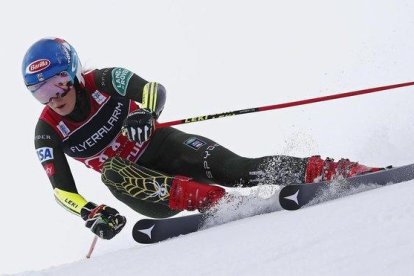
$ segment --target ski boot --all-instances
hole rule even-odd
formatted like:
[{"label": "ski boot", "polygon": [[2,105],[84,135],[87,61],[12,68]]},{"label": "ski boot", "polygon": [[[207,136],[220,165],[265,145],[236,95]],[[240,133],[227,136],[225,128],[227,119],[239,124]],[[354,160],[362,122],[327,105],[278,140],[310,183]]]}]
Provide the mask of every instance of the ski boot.
[{"label": "ski boot", "polygon": [[379,171],[385,168],[368,167],[359,163],[350,161],[349,159],[341,159],[337,162],[330,158],[326,158],[324,161],[321,157],[317,155],[318,156],[313,156],[308,159],[305,176],[305,183],[313,183],[323,181],[331,181],[331,180],[348,178],[353,176]]},{"label": "ski boot", "polygon": [[187,210],[189,211],[198,210],[203,213],[215,205],[216,205],[218,201],[226,195],[225,189],[221,187],[197,182],[189,178],[181,176],[175,176],[170,190],[169,207],[174,210]]}]

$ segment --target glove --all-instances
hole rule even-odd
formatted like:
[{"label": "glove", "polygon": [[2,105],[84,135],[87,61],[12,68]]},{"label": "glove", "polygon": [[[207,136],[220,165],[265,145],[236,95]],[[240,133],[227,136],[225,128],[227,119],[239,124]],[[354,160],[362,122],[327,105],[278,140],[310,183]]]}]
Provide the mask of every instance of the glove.
[{"label": "glove", "polygon": [[149,140],[155,129],[155,113],[148,109],[144,108],[135,111],[128,115],[123,124],[122,133],[127,136],[129,140],[137,142],[141,144]]},{"label": "glove", "polygon": [[89,202],[81,209],[81,216],[85,222],[86,227],[90,228],[92,232],[101,238],[107,240],[111,239],[122,230],[126,223],[126,218],[120,215],[117,210],[108,206],[102,204],[98,206],[95,203]]}]

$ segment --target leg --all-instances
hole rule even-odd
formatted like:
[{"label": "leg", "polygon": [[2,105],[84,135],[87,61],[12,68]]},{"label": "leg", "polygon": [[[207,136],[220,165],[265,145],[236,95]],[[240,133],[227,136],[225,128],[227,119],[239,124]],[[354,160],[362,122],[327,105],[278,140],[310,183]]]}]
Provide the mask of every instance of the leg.
[{"label": "leg", "polygon": [[333,177],[340,176],[348,177],[358,173],[362,173],[374,169],[363,166],[345,159],[335,162],[331,159],[322,160],[318,155],[308,158],[300,158],[288,156],[269,156],[258,158],[248,158],[242,157],[221,146],[215,142],[205,137],[185,133],[173,128],[164,128],[156,131],[147,149],[138,161],[139,164],[172,174],[184,175],[205,183],[217,183],[224,186],[233,187],[241,185],[246,186],[254,186],[260,184],[271,184],[284,185],[294,183],[307,183],[319,180],[329,180]]},{"label": "leg", "polygon": [[303,183],[305,172],[307,159],[285,156],[270,156],[258,158],[248,158],[242,157],[234,153],[213,141],[207,138],[197,135],[188,134],[173,128],[164,128],[156,131],[148,147],[138,161],[139,164],[172,174],[184,175],[204,183],[217,183],[224,186],[233,187],[241,185],[246,186],[254,186],[262,183],[275,184],[298,183]]},{"label": "leg", "polygon": [[118,157],[107,159],[103,166],[101,179],[107,185],[113,195],[120,200],[136,211],[147,216],[156,217],[166,217],[174,215],[183,210],[193,210],[197,209],[202,210],[207,209],[218,201],[223,196],[225,192],[223,188],[216,186],[202,184],[185,177],[177,176],[172,176],[153,170],[144,167]]},{"label": "leg", "polygon": [[108,187],[111,193],[119,200],[124,203],[132,209],[137,212],[145,216],[155,218],[167,218],[176,215],[181,211],[173,210],[167,206],[162,204],[149,202],[142,200],[138,200],[131,196],[114,189]]}]

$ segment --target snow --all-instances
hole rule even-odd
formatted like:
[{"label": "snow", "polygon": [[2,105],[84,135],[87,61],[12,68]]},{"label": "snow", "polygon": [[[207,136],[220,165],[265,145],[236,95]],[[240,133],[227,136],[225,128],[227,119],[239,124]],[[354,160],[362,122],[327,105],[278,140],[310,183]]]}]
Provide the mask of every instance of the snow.
[{"label": "snow", "polygon": [[[75,47],[85,68],[123,66],[150,80],[166,85],[168,95],[167,104],[160,120],[165,121],[305,99],[379,86],[413,81],[414,39],[414,2],[409,0],[345,1],[224,1],[214,0],[207,2],[175,0],[147,1],[74,0],[57,4],[53,0],[37,1],[2,1],[0,18],[2,43],[0,54],[4,96],[0,107],[2,157],[2,192],[0,196],[2,219],[0,230],[0,274],[83,275],[163,275],[175,273],[182,275],[253,275],[300,275],[414,275],[414,248],[412,239],[414,186],[412,181],[364,192],[294,212],[279,211],[232,222],[154,245],[145,246],[134,243],[131,238],[132,223],[142,217],[114,198],[100,181],[99,175],[73,160],[69,160],[79,191],[86,199],[115,207],[128,218],[128,224],[116,238],[110,241],[99,240],[91,259],[85,257],[93,237],[81,220],[56,204],[50,185],[33,149],[34,126],[42,107],[28,93],[21,78],[20,61],[30,44],[44,36],[62,36]],[[414,162],[414,138],[413,86],[390,91],[291,108],[231,117],[179,126],[180,130],[207,136],[243,156],[254,157],[273,154],[285,154],[302,157],[317,154],[337,159],[345,157],[371,166],[403,165]],[[239,213],[222,211],[225,219],[257,212],[255,208],[276,208],[269,200],[248,203]]]},{"label": "snow", "polygon": [[363,275],[414,275],[414,241],[410,230],[414,227],[414,209],[412,205],[412,194],[414,190],[414,180],[358,194],[293,212],[281,211],[239,220],[153,245],[141,246],[135,245],[128,249],[107,254],[38,272],[39,275],[76,275],[76,273],[94,275],[167,275],[175,274],[186,275]]}]

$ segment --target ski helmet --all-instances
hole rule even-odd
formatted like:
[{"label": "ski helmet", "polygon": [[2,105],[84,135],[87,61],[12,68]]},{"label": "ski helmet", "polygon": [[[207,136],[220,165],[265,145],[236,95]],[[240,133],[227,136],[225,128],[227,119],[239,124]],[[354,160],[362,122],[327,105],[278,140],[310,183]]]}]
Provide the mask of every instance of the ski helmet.
[{"label": "ski helmet", "polygon": [[22,72],[25,83],[34,96],[35,90],[29,88],[35,85],[37,85],[65,71],[73,83],[76,78],[83,85],[82,68],[75,49],[68,43],[64,40],[59,38],[43,38],[33,44],[27,51],[23,59],[22,66]]}]

